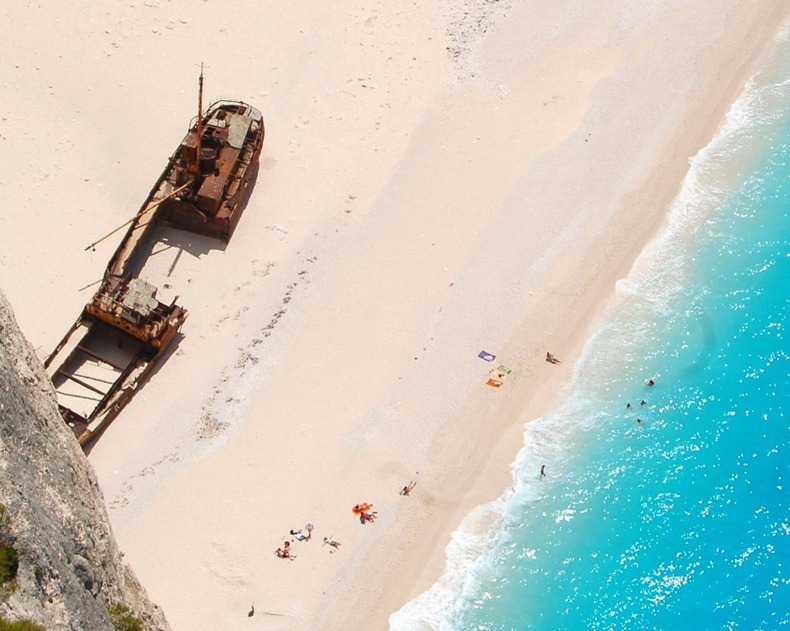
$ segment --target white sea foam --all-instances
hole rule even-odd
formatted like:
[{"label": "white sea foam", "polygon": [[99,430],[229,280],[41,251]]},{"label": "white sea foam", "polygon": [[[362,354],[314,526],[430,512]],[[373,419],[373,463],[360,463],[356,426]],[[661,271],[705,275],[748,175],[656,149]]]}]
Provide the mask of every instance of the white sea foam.
[{"label": "white sea foam", "polygon": [[452,535],[451,540],[446,548],[447,566],[441,578],[428,590],[391,615],[389,620],[390,628],[395,631],[424,631],[433,630],[446,631],[457,628],[453,625],[459,601],[469,594],[473,594],[478,583],[474,569],[486,549],[490,547],[493,535],[497,530],[513,491],[509,490],[496,500],[476,508],[465,518],[458,529]]},{"label": "white sea foam", "polygon": [[[595,372],[598,388],[608,389],[616,378],[607,374],[606,355],[594,351],[597,344],[606,343],[609,356],[633,353],[633,337],[650,335],[649,322],[668,311],[673,299],[684,287],[684,263],[689,244],[711,213],[740,181],[742,174],[732,169],[739,161],[748,162],[750,155],[741,155],[746,139],[763,136],[770,143],[770,130],[790,93],[790,83],[785,74],[777,79],[767,71],[748,83],[742,94],[731,107],[716,137],[689,161],[689,170],[659,232],[644,248],[627,277],[616,284],[617,299],[610,314],[610,321],[592,337],[575,368],[574,381],[577,385],[583,375]],[[542,464],[550,476],[562,475],[562,463],[573,455],[580,431],[600,420],[584,415],[586,394],[576,386],[572,397],[553,413],[526,425],[523,446],[512,466],[514,486],[495,501],[477,508],[466,517],[446,548],[447,564],[445,572],[433,586],[390,617],[390,628],[396,631],[448,631],[457,628],[460,605],[474,598],[482,578],[495,571],[491,561],[497,549],[507,538],[508,528],[522,520],[529,505],[539,501],[546,487],[539,473]],[[779,42],[786,50],[790,35],[790,27],[780,35]],[[557,519],[572,518],[572,514],[557,514]],[[677,581],[673,578],[668,583],[673,590]],[[527,556],[537,554],[533,550],[524,552]]]},{"label": "white sea foam", "polygon": [[[562,411],[526,424],[524,435],[524,445],[511,468],[513,472],[514,485],[495,501],[479,506],[468,515],[454,533],[446,549],[447,566],[441,578],[428,590],[408,603],[390,617],[390,629],[397,631],[447,631],[458,628],[457,619],[460,603],[472,598],[478,591],[480,584],[494,568],[493,557],[499,547],[507,542],[510,528],[519,524],[527,507],[542,499],[546,491],[549,478],[555,479],[561,476],[562,464],[573,451],[574,435],[578,437],[580,426],[594,421],[577,414],[578,405],[567,405]],[[542,464],[546,466],[547,478],[542,478],[540,472]]]},{"label": "white sea foam", "polygon": [[[784,75],[775,76],[777,66],[784,72],[787,68],[788,46],[779,46],[775,63],[747,82],[741,95],[731,106],[717,135],[710,143],[689,160],[689,168],[678,194],[670,205],[664,224],[653,239],[647,244],[635,262],[627,278],[618,281],[616,289],[619,299],[614,308],[617,312],[623,308],[623,301],[639,295],[660,313],[682,287],[684,282],[683,263],[690,241],[714,209],[740,184],[744,174],[736,165],[749,165],[762,152],[762,144],[771,142],[773,127],[782,119],[784,106],[790,93],[790,80]],[[779,39],[780,43],[788,38],[789,28]],[[762,143],[748,142],[755,138],[763,139]]]}]

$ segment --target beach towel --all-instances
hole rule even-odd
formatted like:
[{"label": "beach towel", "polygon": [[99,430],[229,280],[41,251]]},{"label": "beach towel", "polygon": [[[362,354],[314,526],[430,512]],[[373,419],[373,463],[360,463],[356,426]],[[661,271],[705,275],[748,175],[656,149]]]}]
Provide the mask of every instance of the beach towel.
[{"label": "beach towel", "polygon": [[481,351],[478,355],[478,356],[486,361],[490,362],[494,360],[496,356],[492,354],[485,351]]}]

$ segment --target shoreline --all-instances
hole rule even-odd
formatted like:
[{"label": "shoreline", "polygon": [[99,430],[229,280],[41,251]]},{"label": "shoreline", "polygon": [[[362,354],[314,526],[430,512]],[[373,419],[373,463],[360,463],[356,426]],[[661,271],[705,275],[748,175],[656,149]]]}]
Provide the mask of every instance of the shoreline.
[{"label": "shoreline", "polygon": [[[263,110],[267,131],[258,180],[229,247],[157,253],[190,315],[181,344],[94,447],[89,458],[97,472],[121,550],[176,631],[203,625],[279,629],[385,627],[390,614],[436,582],[443,571],[447,541],[470,510],[501,495],[512,481],[510,467],[523,443],[523,424],[551,410],[571,387],[573,367],[610,306],[615,287],[662,224],[693,155],[708,144],[788,10],[779,2],[728,3],[713,17],[703,2],[668,7],[649,17],[630,15],[625,1],[605,12],[510,3],[497,15],[478,15],[465,2],[452,5],[456,21],[478,19],[479,31],[449,28],[448,14],[398,3],[373,10],[354,1],[330,15],[318,2],[299,8],[285,25],[265,22],[265,10],[243,1],[252,18],[230,29],[236,39],[279,43],[265,65],[215,70],[222,94],[233,93]],[[6,43],[18,68],[7,77],[9,155],[24,155],[29,142],[21,103],[48,103],[41,90],[96,117],[94,132],[83,112],[44,111],[36,142],[51,142],[57,128],[73,128],[75,148],[56,142],[56,167],[36,178],[31,192],[13,181],[4,222],[17,227],[3,245],[1,282],[29,339],[43,350],[67,328],[84,303],[83,291],[104,269],[105,250],[86,257],[77,246],[128,218],[177,142],[192,110],[190,81],[156,89],[183,88],[164,127],[116,130],[110,150],[104,147],[118,120],[100,106],[118,94],[144,94],[149,78],[122,71],[159,62],[146,46],[142,63],[136,47],[155,42],[187,69],[218,9],[197,14],[178,1],[167,7],[128,7],[81,22],[62,8],[63,32],[74,32],[106,51],[89,81],[110,86],[93,105],[13,37]],[[293,544],[299,558],[292,564],[272,556],[285,533],[309,521],[316,523],[315,542]],[[359,525],[349,508],[360,501],[372,502],[380,514],[375,524]],[[486,387],[487,372],[501,362],[513,369],[500,390]],[[163,116],[156,106],[134,97],[144,121]],[[80,55],[72,42],[55,38],[53,46],[68,58]],[[419,482],[411,498],[398,497],[397,490],[414,477]],[[331,556],[320,540],[331,535],[344,545]],[[77,212],[55,213],[59,200],[76,200]],[[557,368],[544,362],[547,349],[564,361]],[[498,355],[490,366],[476,356],[483,349]],[[19,39],[37,23],[20,19]],[[246,620],[251,600],[262,613]],[[39,256],[23,259],[35,243]],[[458,63],[447,53],[458,46]]]},{"label": "shoreline", "polygon": [[[500,499],[512,483],[511,467],[523,445],[524,424],[541,417],[556,407],[572,387],[573,374],[563,371],[556,371],[549,375],[542,375],[535,392],[508,406],[506,416],[517,419],[502,430],[485,460],[470,477],[475,483],[463,487],[446,521],[418,546],[410,564],[404,568],[401,575],[390,579],[389,584],[393,589],[382,610],[392,612],[386,615],[376,613],[364,622],[382,628],[392,614],[433,586],[446,572],[447,546],[452,534],[458,530],[462,520],[476,508]],[[665,192],[664,212],[656,214],[643,232],[644,240],[634,241],[623,257],[620,265],[609,269],[606,282],[600,283],[601,298],[587,302],[587,315],[579,319],[570,337],[574,341],[567,349],[555,344],[551,348],[559,348],[565,364],[575,366],[591,337],[607,319],[607,313],[615,296],[615,282],[628,276],[631,268],[646,246],[655,238],[666,219],[666,213],[680,190],[687,166],[681,155],[676,164],[676,172],[685,169],[683,178],[677,179],[677,190]],[[737,74],[713,111],[699,137],[700,144],[689,154],[687,160],[694,156],[716,138],[732,105],[739,96],[765,56],[767,49],[787,24],[787,10],[783,19],[777,20],[775,29],[767,28],[768,37],[761,41],[763,45],[752,48],[750,60],[744,63],[742,72]],[[418,577],[409,588],[409,577]]]}]

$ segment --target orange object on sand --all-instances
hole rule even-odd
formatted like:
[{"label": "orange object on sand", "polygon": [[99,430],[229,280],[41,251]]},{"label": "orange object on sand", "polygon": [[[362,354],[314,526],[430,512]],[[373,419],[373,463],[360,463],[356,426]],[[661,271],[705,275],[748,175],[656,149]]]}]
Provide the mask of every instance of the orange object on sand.
[{"label": "orange object on sand", "polygon": [[503,382],[495,379],[490,379],[485,383],[488,385],[495,388],[500,388],[503,384]]},{"label": "orange object on sand", "polygon": [[372,507],[373,506],[367,503],[362,503],[357,505],[351,509],[353,513],[358,515],[371,509]]}]

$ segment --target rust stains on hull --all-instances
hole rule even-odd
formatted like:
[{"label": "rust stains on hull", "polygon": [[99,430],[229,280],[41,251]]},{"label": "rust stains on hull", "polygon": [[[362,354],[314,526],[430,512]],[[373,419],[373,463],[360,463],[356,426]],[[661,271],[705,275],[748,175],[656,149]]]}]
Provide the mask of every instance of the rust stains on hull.
[{"label": "rust stains on hull", "polygon": [[58,396],[60,412],[82,446],[86,445],[106,429],[132,397],[174,341],[187,315],[186,309],[175,304],[166,305],[156,300],[156,288],[137,277],[121,281],[111,278],[105,281],[45,363]]},{"label": "rust stains on hull", "polygon": [[[138,277],[141,256],[150,251],[154,228],[163,225],[229,241],[238,223],[263,145],[264,125],[260,111],[241,101],[218,101],[197,117],[138,212],[128,223],[130,227],[107,265],[101,286],[44,364],[57,392],[61,414],[82,446],[87,445],[102,433],[131,399],[157,364],[167,355],[188,315],[187,310],[175,303],[163,304],[157,298],[157,287]],[[202,110],[202,72],[199,110]]]},{"label": "rust stains on hull", "polygon": [[243,102],[219,101],[209,106],[199,125],[195,122],[171,159],[170,165],[160,186],[160,196],[189,182],[185,189],[163,202],[161,214],[163,221],[172,226],[229,242],[242,213],[247,190],[258,163],[263,144],[265,132],[263,120],[259,110]]}]

